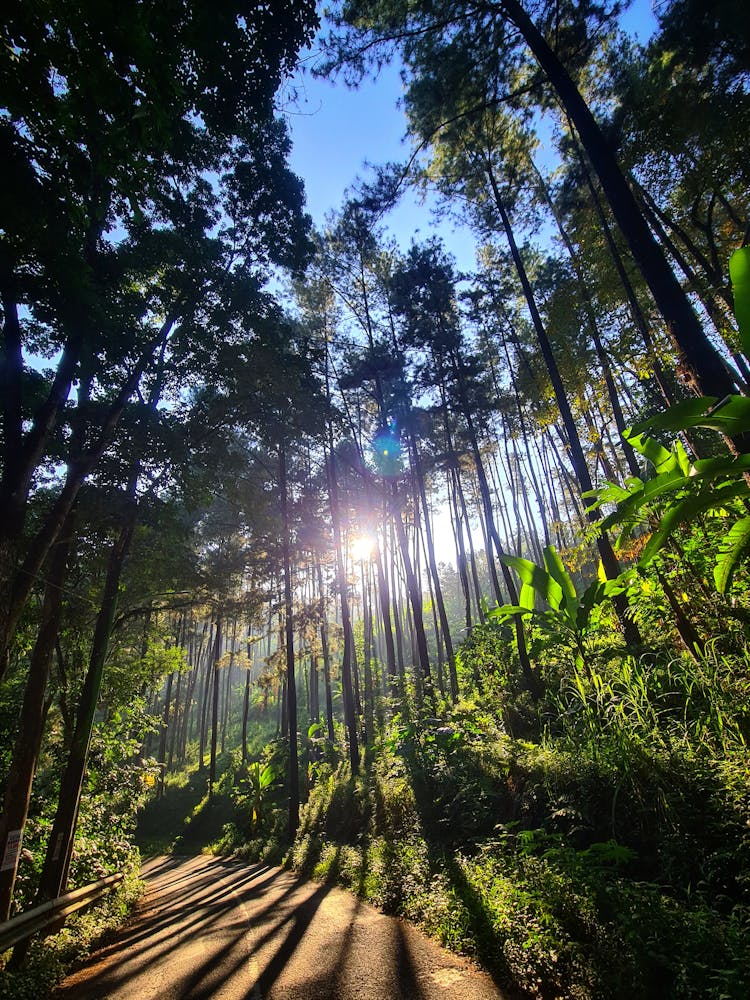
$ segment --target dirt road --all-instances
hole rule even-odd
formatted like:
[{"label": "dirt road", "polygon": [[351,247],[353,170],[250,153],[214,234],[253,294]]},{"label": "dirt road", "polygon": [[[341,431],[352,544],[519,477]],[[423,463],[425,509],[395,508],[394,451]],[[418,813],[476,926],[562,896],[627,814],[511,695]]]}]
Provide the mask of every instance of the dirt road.
[{"label": "dirt road", "polygon": [[148,891],[133,919],[112,944],[92,956],[55,994],[57,1000],[283,1000],[504,1000],[505,996],[488,976],[446,951],[405,922],[383,914],[338,888],[305,881],[278,869],[207,857],[154,859],[145,868]]}]

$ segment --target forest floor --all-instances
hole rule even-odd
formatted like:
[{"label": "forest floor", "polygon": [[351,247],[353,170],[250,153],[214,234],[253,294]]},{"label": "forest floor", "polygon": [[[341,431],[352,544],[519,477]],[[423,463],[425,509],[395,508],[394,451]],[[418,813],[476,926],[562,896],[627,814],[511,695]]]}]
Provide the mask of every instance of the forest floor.
[{"label": "forest floor", "polygon": [[332,884],[310,882],[280,869],[205,856],[188,858],[157,857],[143,867],[148,890],[130,923],[106,947],[92,955],[54,994],[57,1000],[91,1000],[105,996],[113,1000],[209,1000],[423,1000],[511,1000],[488,976],[463,959],[449,953],[405,921],[385,915]]},{"label": "forest floor", "polygon": [[235,812],[228,797],[219,792],[210,800],[207,795],[207,775],[194,770],[180,775],[180,780],[168,783],[160,797],[151,799],[139,814],[135,838],[135,842],[143,857],[161,854],[174,854],[188,855],[199,854],[205,846],[220,838],[223,826],[235,818]]}]

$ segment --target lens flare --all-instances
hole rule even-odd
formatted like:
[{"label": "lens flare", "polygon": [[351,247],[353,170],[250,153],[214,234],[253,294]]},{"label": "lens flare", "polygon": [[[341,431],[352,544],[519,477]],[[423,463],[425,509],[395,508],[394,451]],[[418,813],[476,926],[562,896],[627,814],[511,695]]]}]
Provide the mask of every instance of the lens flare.
[{"label": "lens flare", "polygon": [[375,545],[375,539],[369,536],[356,536],[351,542],[350,547],[352,559],[356,562],[367,561],[371,558]]},{"label": "lens flare", "polygon": [[372,445],[373,462],[384,477],[395,477],[401,474],[402,470],[401,457],[402,451],[400,442],[394,428],[390,427],[379,432],[373,440]]}]

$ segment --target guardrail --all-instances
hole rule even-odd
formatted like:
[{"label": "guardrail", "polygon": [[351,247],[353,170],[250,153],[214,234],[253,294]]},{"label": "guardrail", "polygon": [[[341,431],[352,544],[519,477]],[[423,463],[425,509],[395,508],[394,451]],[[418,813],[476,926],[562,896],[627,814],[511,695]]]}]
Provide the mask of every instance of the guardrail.
[{"label": "guardrail", "polygon": [[72,891],[54,899],[43,903],[0,924],[0,954],[12,947],[19,942],[61,921],[73,913],[91,904],[100,898],[111,888],[123,880],[124,873],[116,873],[96,882]]}]

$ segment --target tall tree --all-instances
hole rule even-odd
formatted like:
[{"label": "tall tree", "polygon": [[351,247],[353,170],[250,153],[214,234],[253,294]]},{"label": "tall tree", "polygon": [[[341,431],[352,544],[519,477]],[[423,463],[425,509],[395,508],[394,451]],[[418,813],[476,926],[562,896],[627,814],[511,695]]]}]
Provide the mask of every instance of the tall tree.
[{"label": "tall tree", "polygon": [[[0,289],[3,331],[0,377],[3,425],[0,494],[0,674],[6,669],[13,631],[34,580],[82,485],[109,444],[124,407],[167,337],[173,340],[171,355],[187,357],[198,331],[218,328],[208,317],[227,290],[247,298],[265,261],[296,262],[303,237],[300,185],[286,168],[287,139],[274,111],[274,92],[316,24],[314,5],[306,0],[285,3],[283,11],[230,0],[219,10],[203,3],[180,2],[164,7],[85,0],[74,8],[47,0],[32,7],[14,0],[0,27],[1,147],[7,175],[0,200]],[[67,477],[33,537],[25,538],[27,502],[39,464],[61,464],[60,441],[54,434],[77,379],[93,386],[98,398],[78,400],[89,427],[82,452],[67,456]],[[227,222],[217,227],[221,207]],[[39,361],[51,363],[49,375]]]},{"label": "tall tree", "polygon": [[[594,49],[602,26],[611,23],[617,4],[566,3],[534,10],[533,16],[520,0],[502,0],[471,5],[437,3],[430,6],[386,3],[381,0],[355,0],[337,8],[335,24],[339,31],[329,39],[330,68],[345,66],[353,78],[364,73],[368,65],[388,58],[398,48],[411,76],[406,105],[413,105],[418,93],[423,105],[432,102],[433,114],[412,121],[412,127],[420,145],[429,145],[445,126],[466,122],[499,104],[540,106],[555,99],[574,125],[632,255],[654,299],[683,362],[703,394],[721,397],[733,391],[733,382],[720,357],[709,340],[643,214],[612,149],[580,91],[576,79]],[[466,81],[476,87],[467,91]]]}]

